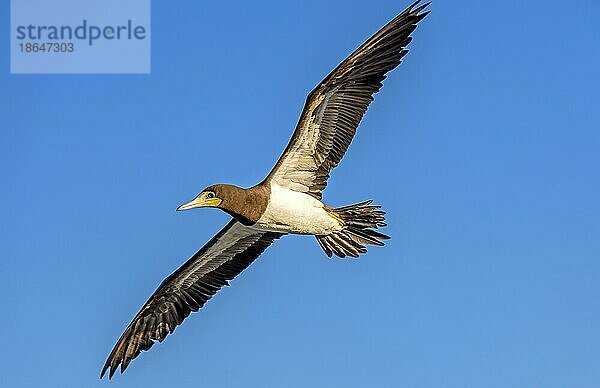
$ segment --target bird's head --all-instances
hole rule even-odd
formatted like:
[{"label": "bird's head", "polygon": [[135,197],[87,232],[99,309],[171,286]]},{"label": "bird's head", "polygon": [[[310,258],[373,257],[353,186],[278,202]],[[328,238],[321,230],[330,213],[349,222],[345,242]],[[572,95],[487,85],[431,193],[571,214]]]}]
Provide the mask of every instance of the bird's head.
[{"label": "bird's head", "polygon": [[211,207],[227,209],[227,204],[236,199],[238,192],[244,190],[233,185],[221,184],[216,184],[206,188],[192,200],[178,207],[176,210],[180,211],[203,207]]}]

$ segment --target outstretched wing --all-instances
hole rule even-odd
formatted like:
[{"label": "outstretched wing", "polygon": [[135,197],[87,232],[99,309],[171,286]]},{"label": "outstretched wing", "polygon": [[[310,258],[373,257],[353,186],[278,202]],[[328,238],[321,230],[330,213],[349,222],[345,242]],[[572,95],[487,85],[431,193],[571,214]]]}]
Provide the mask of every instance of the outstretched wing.
[{"label": "outstretched wing", "polygon": [[260,231],[247,227],[236,221],[232,220],[198,252],[183,265],[167,278],[162,283],[134,318],[120,338],[110,354],[101,372],[101,379],[109,368],[109,379],[113,376],[120,364],[121,373],[126,369],[130,362],[144,350],[149,350],[157,339],[160,343],[192,312],[199,310],[215,293],[246,268],[276,239],[283,235],[279,233]]},{"label": "outstretched wing", "polygon": [[307,193],[320,200],[331,170],[338,165],[351,142],[357,127],[373,98],[373,94],[379,91],[387,73],[401,63],[401,58],[408,52],[405,48],[411,40],[410,34],[415,30],[417,23],[427,15],[429,11],[422,12],[430,3],[419,5],[420,0],[413,4],[385,26],[356,50],[335,69],[309,94],[293,136],[277,163],[265,181],[273,181],[278,184],[296,191]]}]

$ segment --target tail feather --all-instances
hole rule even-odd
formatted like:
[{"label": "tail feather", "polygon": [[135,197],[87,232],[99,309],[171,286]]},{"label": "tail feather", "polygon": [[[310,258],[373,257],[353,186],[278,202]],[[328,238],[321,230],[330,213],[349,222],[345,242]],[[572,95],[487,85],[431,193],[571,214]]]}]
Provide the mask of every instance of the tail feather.
[{"label": "tail feather", "polygon": [[340,219],[343,223],[343,228],[341,231],[325,235],[316,236],[318,243],[329,258],[335,255],[342,258],[347,256],[356,257],[367,252],[365,245],[373,245],[382,246],[385,244],[380,240],[386,240],[391,237],[373,230],[386,225],[385,220],[385,212],[380,210],[380,206],[371,205],[372,201],[370,200],[355,204],[333,209],[334,208],[327,209],[335,218]]},{"label": "tail feather", "polygon": [[357,239],[359,243],[381,246],[385,244],[378,239],[389,239],[389,237],[380,233],[367,229],[366,231],[358,230],[350,230],[348,231],[351,237]]},{"label": "tail feather", "polygon": [[325,239],[318,237],[317,236],[317,241],[321,247],[328,257],[331,257],[333,254],[333,250]]}]

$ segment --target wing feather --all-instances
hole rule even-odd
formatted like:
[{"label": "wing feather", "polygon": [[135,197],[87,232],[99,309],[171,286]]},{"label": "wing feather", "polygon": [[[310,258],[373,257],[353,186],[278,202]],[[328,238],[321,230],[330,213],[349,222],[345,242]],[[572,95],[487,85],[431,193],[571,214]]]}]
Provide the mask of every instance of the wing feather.
[{"label": "wing feather", "polygon": [[276,239],[283,235],[279,233],[260,231],[247,227],[236,221],[232,220],[198,252],[171,275],[165,279],[128,326],[112,350],[101,372],[101,379],[108,370],[110,379],[119,367],[123,373],[130,362],[142,352],[151,348],[155,341],[162,342],[192,312],[198,311],[215,293],[246,268]]},{"label": "wing feather", "polygon": [[380,30],[356,50],[335,69],[309,94],[293,136],[277,163],[264,181],[272,181],[296,191],[307,193],[320,200],[331,170],[338,165],[348,148],[359,124],[369,105],[373,100],[373,94],[378,92],[387,73],[400,64],[403,57],[409,51],[405,48],[411,41],[410,35],[415,29],[417,25],[430,11],[423,11],[430,3],[420,5],[418,0]]}]

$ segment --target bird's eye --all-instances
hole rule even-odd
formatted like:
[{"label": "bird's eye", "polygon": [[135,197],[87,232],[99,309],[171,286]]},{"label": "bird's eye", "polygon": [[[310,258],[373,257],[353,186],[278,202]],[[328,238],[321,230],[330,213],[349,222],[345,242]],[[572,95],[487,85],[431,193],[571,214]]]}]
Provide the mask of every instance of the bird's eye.
[{"label": "bird's eye", "polygon": [[215,197],[215,194],[212,192],[207,192],[206,196],[204,197],[207,199],[211,199]]}]

